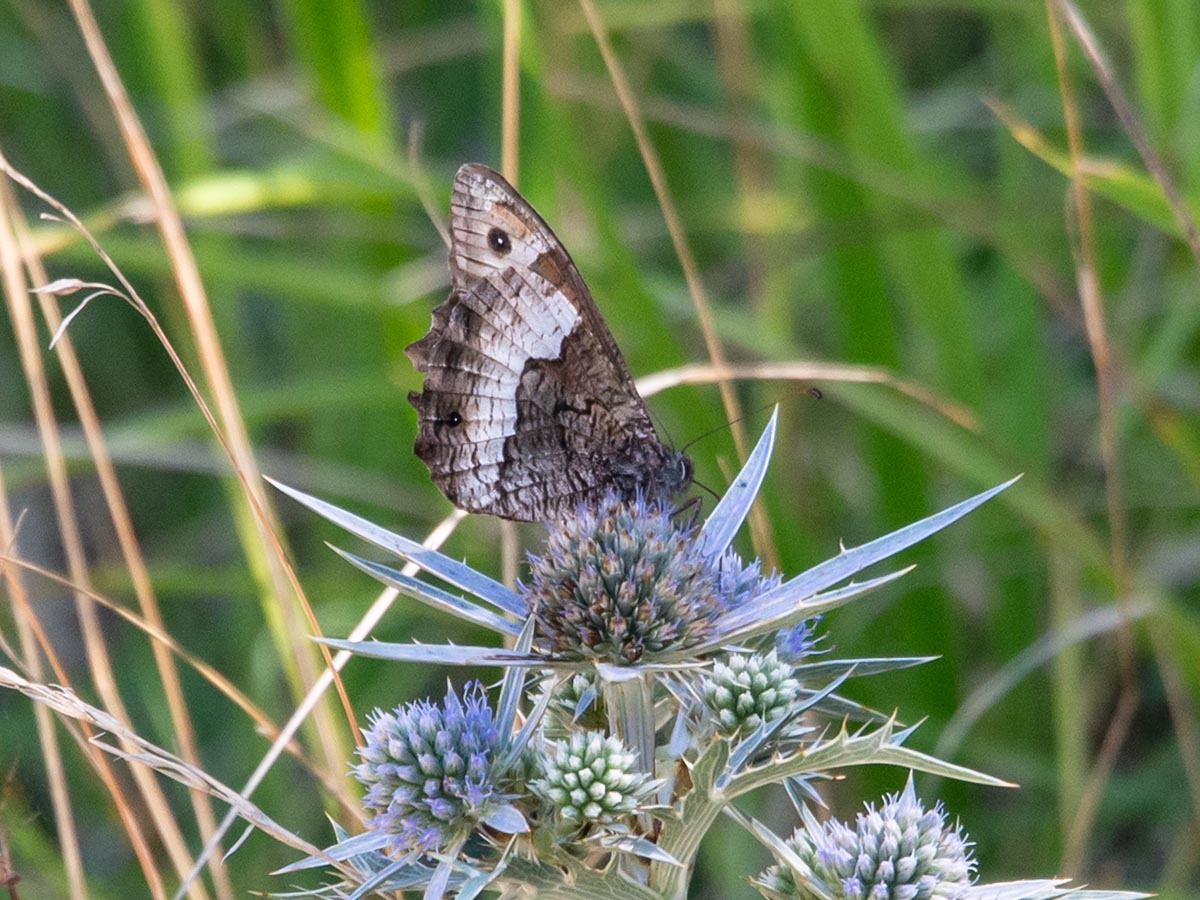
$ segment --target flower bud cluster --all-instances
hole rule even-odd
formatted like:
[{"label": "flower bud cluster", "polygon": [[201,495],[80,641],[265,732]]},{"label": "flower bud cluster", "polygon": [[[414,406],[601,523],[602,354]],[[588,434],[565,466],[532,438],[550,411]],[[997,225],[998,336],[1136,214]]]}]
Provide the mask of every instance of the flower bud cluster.
[{"label": "flower bud cluster", "polygon": [[462,700],[451,690],[441,706],[424,700],[402,705],[391,712],[375,710],[364,733],[365,744],[357,749],[361,761],[352,769],[355,776],[367,789],[363,802],[373,828],[396,837],[392,846],[402,850],[439,850],[472,826],[497,794],[493,766],[499,735],[482,686],[477,681],[466,688]]},{"label": "flower bud cluster", "polygon": [[975,863],[969,852],[969,844],[959,825],[950,826],[940,803],[927,811],[915,795],[911,778],[902,793],[886,796],[878,811],[870,804],[853,827],[836,820],[820,823],[806,810],[805,823],[787,842],[803,867],[800,871],[778,865],[764,872],[755,883],[765,895],[776,900],[960,900],[973,882]]},{"label": "flower bud cluster", "polygon": [[636,756],[617,738],[598,731],[576,731],[567,738],[549,743],[542,758],[542,775],[530,784],[532,791],[547,801],[566,822],[576,825],[607,825],[636,811],[656,786],[656,782],[636,768]]},{"label": "flower bud cluster", "polygon": [[640,498],[630,503],[612,495],[598,504],[579,507],[575,513],[551,527],[542,556],[531,555],[530,583],[521,589],[548,649],[558,654],[627,665],[665,651],[686,649],[709,639],[716,616],[725,608],[721,592],[720,560],[708,557],[691,529],[674,523],[667,508]]},{"label": "flower bud cluster", "polygon": [[750,731],[762,724],[785,714],[794,703],[801,685],[793,676],[793,667],[779,658],[774,649],[767,653],[732,654],[715,662],[712,671],[702,680],[701,693],[719,732],[729,737],[740,731]]}]

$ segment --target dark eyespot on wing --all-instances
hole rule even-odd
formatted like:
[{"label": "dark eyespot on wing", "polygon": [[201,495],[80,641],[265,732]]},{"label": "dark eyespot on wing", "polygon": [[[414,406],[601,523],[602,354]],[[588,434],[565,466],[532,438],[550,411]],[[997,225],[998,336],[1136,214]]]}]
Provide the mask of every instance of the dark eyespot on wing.
[{"label": "dark eyespot on wing", "polygon": [[498,255],[505,256],[511,252],[512,248],[510,237],[502,228],[494,227],[489,230],[487,237],[489,247]]}]

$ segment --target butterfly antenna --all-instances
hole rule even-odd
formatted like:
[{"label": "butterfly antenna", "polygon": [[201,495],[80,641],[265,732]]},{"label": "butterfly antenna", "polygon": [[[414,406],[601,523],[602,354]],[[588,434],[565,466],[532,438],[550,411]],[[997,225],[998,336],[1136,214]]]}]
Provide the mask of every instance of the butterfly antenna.
[{"label": "butterfly antenna", "polygon": [[[680,452],[686,451],[690,447],[699,441],[749,418],[750,416],[759,414],[783,402],[782,400],[775,400],[763,404],[746,412],[742,415],[721,425],[715,427],[695,437],[689,441],[681,448]],[[823,393],[815,386],[810,386],[805,392],[811,397],[818,400],[823,399]]]},{"label": "butterfly antenna", "polygon": [[715,491],[705,484],[696,479],[693,478],[692,483],[703,489],[705,491],[709,493],[713,498],[719,502],[721,498]]},{"label": "butterfly antenna", "polygon": [[682,515],[687,514],[687,521],[684,529],[689,531],[694,524],[701,510],[702,504],[702,497],[697,496],[693,496],[671,512],[670,517],[674,519]]}]

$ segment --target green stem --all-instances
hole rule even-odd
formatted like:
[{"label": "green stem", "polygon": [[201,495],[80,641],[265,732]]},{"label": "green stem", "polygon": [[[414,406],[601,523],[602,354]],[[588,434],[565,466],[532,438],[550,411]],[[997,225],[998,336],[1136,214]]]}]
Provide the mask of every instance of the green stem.
[{"label": "green stem", "polygon": [[678,819],[665,823],[658,840],[659,847],[684,865],[682,867],[658,862],[651,863],[650,884],[665,900],[686,900],[699,845],[726,803],[726,798],[715,786],[717,775],[724,770],[728,757],[728,743],[721,740],[715,740],[696,762],[691,771],[692,787],[683,801]]},{"label": "green stem", "polygon": [[642,771],[654,776],[655,742],[655,727],[653,689],[648,676],[642,675],[627,680],[603,682],[602,692],[610,728],[638,758],[638,767]]},{"label": "green stem", "polygon": [[[603,682],[603,695],[610,729],[637,757],[638,770],[655,776],[655,727],[653,689],[649,674],[626,679]],[[642,883],[647,880],[648,870],[644,862],[630,855],[622,855],[618,861],[619,870],[632,881]],[[653,821],[643,813],[637,819],[637,830],[648,837],[653,827]]]}]

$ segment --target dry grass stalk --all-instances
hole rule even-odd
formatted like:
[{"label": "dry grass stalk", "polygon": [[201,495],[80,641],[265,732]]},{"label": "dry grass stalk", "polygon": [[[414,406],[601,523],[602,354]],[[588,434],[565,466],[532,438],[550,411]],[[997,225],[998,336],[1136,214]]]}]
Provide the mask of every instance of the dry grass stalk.
[{"label": "dry grass stalk", "polygon": [[637,379],[638,391],[646,397],[667,389],[686,384],[704,384],[738,380],[819,382],[870,383],[885,385],[929,407],[959,426],[974,432],[979,432],[978,419],[971,410],[916,383],[900,378],[885,368],[849,364],[795,361],[774,361],[768,362],[730,364],[720,368],[708,363],[690,364],[649,374]]},{"label": "dry grass stalk", "polygon": [[[320,634],[319,626],[287,560],[273,513],[262,488],[260,475],[197,265],[166,181],[114,63],[87,0],[70,0],[70,6],[117,120],[136,173],[152,207],[154,220],[162,239],[191,328],[198,358],[209,386],[235,469],[257,531],[273,594],[288,637],[291,660],[303,686],[310,688],[317,678],[311,642],[297,615],[297,606],[307,621],[310,633]],[[324,767],[333,775],[342,773],[347,752],[329,708],[323,704],[314,711],[314,724]],[[349,727],[356,732],[352,708],[339,679],[336,686]],[[331,662],[327,649],[321,647],[326,666]]]},{"label": "dry grass stalk", "polygon": [[1151,176],[1162,191],[1181,231],[1198,264],[1200,264],[1200,234],[1190,209],[1168,172],[1165,164],[1151,144],[1144,128],[1120,84],[1113,69],[1091,29],[1071,0],[1054,0],[1056,6],[1083,51],[1123,128],[1130,139]]},{"label": "dry grass stalk", "polygon": [[[141,314],[171,359],[226,456],[233,462],[232,453],[223,433],[189,372],[152,312],[136,290],[74,213],[23,175],[15,170],[0,155],[0,169],[16,182],[52,207],[58,216],[77,230],[88,242],[118,280],[121,289],[105,287],[107,292],[123,298]],[[292,718],[295,726],[280,743],[286,744],[306,719],[331,682],[334,671],[330,669],[321,674],[307,696],[307,701]],[[231,813],[206,843],[206,852],[186,872],[180,892],[190,891],[205,862],[216,849],[216,845],[235,817]],[[73,292],[75,283],[72,279],[66,279],[66,285],[56,282],[41,289],[51,292]],[[277,756],[269,754],[269,760],[260,765],[256,778],[252,778],[255,788]],[[327,783],[340,787],[339,794],[345,795],[345,784],[340,771],[337,775],[327,774]],[[161,894],[161,877],[156,874],[150,880],[160,888],[156,896]],[[246,497],[253,507],[257,504],[254,494],[246,490]],[[245,473],[235,466],[235,473],[244,483]],[[134,769],[135,778],[143,778],[144,769]],[[126,827],[131,829],[137,820],[131,818],[126,821]],[[86,586],[72,576],[72,584]],[[150,790],[157,790],[157,786],[150,780]],[[242,790],[248,796],[253,788]],[[268,531],[268,537],[273,539],[274,533]],[[297,582],[297,592],[303,593]],[[282,556],[282,548],[277,546],[278,551]]]},{"label": "dry grass stalk", "polygon": [[[1055,0],[1057,7],[1084,53],[1121,124],[1154,181],[1158,184],[1195,259],[1200,265],[1200,232],[1191,211],[1161,158],[1152,145],[1142,124],[1093,32],[1071,0]],[[1163,681],[1194,809],[1200,818],[1200,733],[1195,710],[1182,689],[1176,660],[1158,622],[1150,625],[1155,658]]]},{"label": "dry grass stalk", "polygon": [[[77,829],[61,749],[50,711],[39,705],[35,705],[34,712],[39,745],[44,763],[56,830],[62,855],[71,900],[86,900],[87,890]],[[22,578],[11,566],[0,564],[11,597],[23,664],[35,680],[43,680],[43,666],[31,622],[36,620],[28,614],[29,606]],[[12,517],[2,471],[0,469],[0,547],[9,552],[15,547],[17,529]]]},{"label": "dry grass stalk", "polygon": [[[30,391],[37,430],[42,443],[55,514],[72,583],[90,589],[90,576],[49,390],[39,348],[39,340],[30,300],[29,287],[24,278],[16,239],[8,215],[0,215],[0,262],[3,266],[6,299],[13,324],[23,371]],[[92,681],[107,708],[122,721],[130,720],[117,687],[111,660],[94,603],[87,594],[76,592],[76,608]],[[146,772],[134,772],[134,778],[151,821],[163,842],[176,869],[182,876],[191,867],[191,858],[180,830],[161,789]],[[197,900],[206,900],[208,893],[200,884],[192,895]],[[156,873],[148,876],[152,884],[162,879]],[[151,861],[143,860],[143,868],[154,869]]]},{"label": "dry grass stalk", "polygon": [[501,172],[514,186],[519,169],[520,51],[520,39],[522,24],[522,0],[503,0],[502,70],[501,145]]},{"label": "dry grass stalk", "polygon": [[[1074,249],[1078,290],[1089,347],[1096,372],[1101,453],[1105,471],[1105,491],[1110,533],[1110,561],[1117,605],[1124,612],[1129,598],[1127,535],[1120,448],[1114,419],[1118,393],[1113,355],[1108,339],[1094,252],[1095,241],[1091,203],[1078,163],[1084,157],[1081,128],[1068,74],[1056,0],[1046,0],[1046,11],[1055,60],[1071,164],[1071,199],[1078,240]],[[1121,691],[1103,741],[1086,782],[1065,843],[1062,867],[1067,873],[1079,871],[1094,824],[1101,797],[1129,731],[1138,700],[1132,636],[1126,622],[1118,631]]]},{"label": "dry grass stalk", "polygon": [[106,712],[85,702],[67,688],[33,682],[10,669],[0,667],[0,686],[20,691],[36,703],[44,706],[65,717],[85,723],[98,732],[112,734],[117,740],[116,744],[105,741],[97,735],[89,740],[92,745],[135,764],[131,768],[158,772],[194,790],[199,790],[229,805],[236,815],[278,841],[307,855],[319,854],[320,850],[277,823],[241,794],[214,778],[203,770],[143,738],[119,720]]},{"label": "dry grass stalk", "polygon": [[[635,96],[609,40],[603,21],[592,0],[580,0],[580,6],[586,18],[634,137],[652,185],[694,306],[708,355],[714,367],[721,368],[726,365],[723,349],[714,325],[709,300],[671,195],[660,159],[650,139]],[[747,447],[740,403],[730,383],[721,380],[718,385],[740,462],[746,459]],[[776,567],[778,558],[771,531],[761,504],[756,504],[749,515],[753,542],[767,566]]]},{"label": "dry grass stalk", "polygon": [[[519,176],[520,42],[522,19],[522,0],[503,0],[501,131],[501,172],[510,183],[517,187]],[[501,578],[510,587],[516,583],[519,552],[518,536],[515,523],[503,520],[500,524]]]},{"label": "dry grass stalk", "polygon": [[[253,724],[255,731],[271,741],[276,740],[282,731],[268,714],[220,672],[182,647],[161,625],[155,625],[98,592],[86,590],[90,598],[144,633],[165,651],[177,657],[246,714]],[[0,566],[24,570],[75,591],[85,590],[70,583],[69,579],[28,561],[9,554],[0,554]],[[305,770],[334,796],[342,789],[342,785],[324,782],[329,777],[324,770],[315,767],[305,755],[301,746],[293,740],[284,745],[284,750]],[[360,813],[360,805],[342,805],[342,810],[352,817]],[[33,675],[34,680],[38,680],[39,675]]]},{"label": "dry grass stalk", "polygon": [[[140,610],[148,623],[161,632],[163,623],[157,598],[150,577],[82,369],[69,334],[63,332],[55,345],[55,352],[65,377],[113,526],[126,570],[129,575]],[[173,658],[161,643],[151,642],[156,668],[162,686],[174,734],[185,760],[195,765],[200,764],[193,726]],[[2,195],[15,229],[23,261],[31,283],[41,285],[48,283],[49,278],[19,209],[6,182],[2,187]],[[207,797],[199,792],[190,796],[201,836],[210,836],[215,828],[215,816]],[[58,334],[62,321],[56,296],[48,292],[39,292],[37,296],[42,315],[49,333]],[[225,867],[218,859],[211,868],[216,894],[223,900],[233,900],[233,889]]]}]

